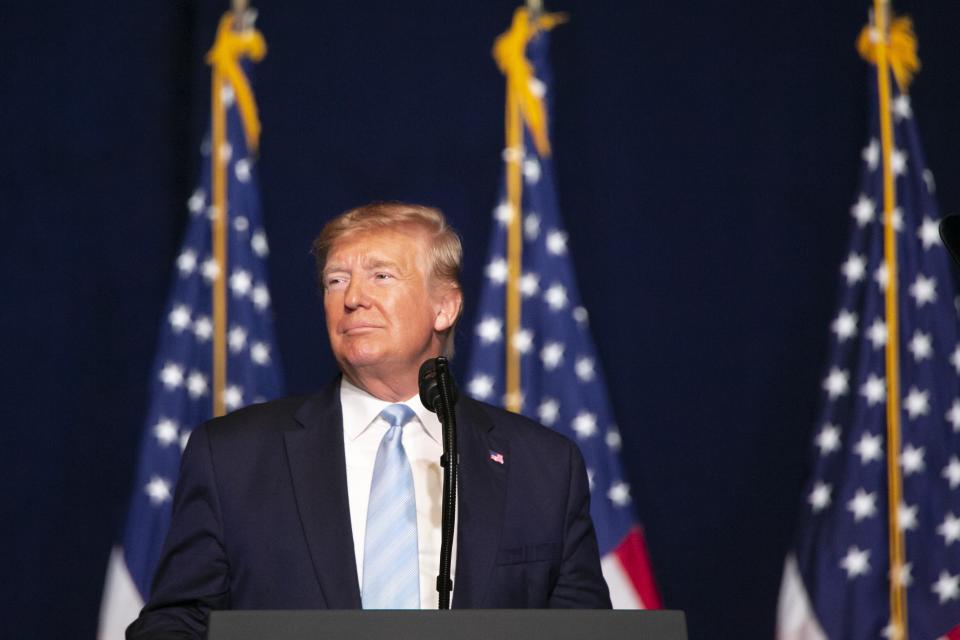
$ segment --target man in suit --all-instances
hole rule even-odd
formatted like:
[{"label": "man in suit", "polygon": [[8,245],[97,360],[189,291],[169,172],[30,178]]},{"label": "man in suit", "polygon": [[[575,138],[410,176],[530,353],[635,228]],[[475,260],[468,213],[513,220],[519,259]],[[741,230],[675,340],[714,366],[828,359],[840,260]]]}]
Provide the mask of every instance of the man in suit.
[{"label": "man in suit", "polygon": [[[418,373],[421,363],[451,350],[453,330],[462,309],[460,240],[435,208],[382,202],[346,212],[326,225],[314,243],[330,345],[343,374],[315,395],[254,405],[198,427],[184,452],[168,535],[147,606],[127,631],[128,638],[202,638],[210,609],[436,608],[440,537],[440,423],[418,399]],[[580,451],[568,440],[526,418],[462,397],[456,407],[460,461],[452,604],[454,608],[610,607],[589,507],[588,479]]]}]

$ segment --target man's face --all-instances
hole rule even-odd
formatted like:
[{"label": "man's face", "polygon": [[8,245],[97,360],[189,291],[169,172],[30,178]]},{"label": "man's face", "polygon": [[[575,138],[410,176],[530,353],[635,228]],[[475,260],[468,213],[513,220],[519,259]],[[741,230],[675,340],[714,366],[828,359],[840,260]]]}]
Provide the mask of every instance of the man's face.
[{"label": "man's face", "polygon": [[442,343],[438,334],[451,326],[459,310],[460,290],[431,284],[425,233],[417,228],[399,228],[351,234],[334,244],[328,254],[323,274],[324,304],[328,334],[332,350],[341,368],[350,380],[371,392],[369,381],[386,382],[401,380],[415,387],[420,363],[441,353]]}]

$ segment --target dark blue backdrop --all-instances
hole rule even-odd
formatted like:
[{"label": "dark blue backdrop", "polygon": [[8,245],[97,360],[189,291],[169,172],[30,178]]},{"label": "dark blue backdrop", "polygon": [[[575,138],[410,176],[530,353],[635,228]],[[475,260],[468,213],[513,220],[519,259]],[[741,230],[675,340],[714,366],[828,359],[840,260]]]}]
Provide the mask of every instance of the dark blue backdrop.
[{"label": "dark blue backdrop", "polygon": [[[623,434],[624,454],[665,602],[688,612],[692,637],[770,638],[782,561],[795,522],[858,166],[865,131],[866,67],[855,54],[854,43],[869,2],[557,2],[548,8],[569,10],[573,20],[555,32],[553,54],[557,82],[553,131],[560,192],[580,281]],[[4,232],[0,334],[3,340],[0,447],[4,525],[0,526],[2,637],[15,638],[93,637],[108,551],[122,520],[160,317],[199,160],[197,150],[207,114],[208,78],[202,59],[225,3],[179,2],[7,3],[0,15],[1,122],[0,205]],[[309,241],[328,216],[371,199],[408,199],[442,206],[466,238],[467,322],[471,323],[501,166],[503,82],[488,54],[494,37],[507,26],[515,2],[289,2],[261,6],[260,26],[271,50],[258,69],[257,90],[264,126],[261,168],[277,329],[290,392],[308,391],[333,374],[308,254]],[[945,213],[960,210],[960,71],[960,4],[916,1],[895,3],[915,18],[924,68],[913,88],[913,103]]]}]

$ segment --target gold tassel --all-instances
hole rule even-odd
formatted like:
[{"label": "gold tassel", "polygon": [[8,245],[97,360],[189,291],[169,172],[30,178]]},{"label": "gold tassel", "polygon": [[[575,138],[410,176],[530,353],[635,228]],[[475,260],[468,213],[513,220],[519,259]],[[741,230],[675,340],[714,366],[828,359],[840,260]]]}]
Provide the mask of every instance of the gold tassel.
[{"label": "gold tassel", "polygon": [[214,45],[206,57],[207,63],[217,68],[222,75],[232,86],[243,125],[247,144],[250,150],[255,153],[258,148],[261,127],[258,115],[258,111],[248,79],[243,72],[239,61],[241,57],[246,57],[255,62],[262,60],[266,53],[266,43],[260,32],[253,28],[236,31],[233,27],[235,17],[232,12],[228,12],[221,19]]},{"label": "gold tassel", "polygon": [[542,98],[534,93],[531,84],[534,78],[532,65],[526,57],[526,47],[530,40],[541,30],[548,31],[567,20],[566,14],[558,13],[544,13],[532,22],[526,9],[522,7],[515,10],[510,29],[495,40],[493,51],[493,56],[501,72],[507,77],[508,89],[519,102],[522,115],[530,131],[538,151],[543,156],[549,155],[550,147],[547,130],[547,115]]},{"label": "gold tassel", "polygon": [[[915,74],[921,67],[917,52],[917,41],[912,26],[912,20],[905,16],[892,19],[889,31],[889,39],[887,43],[887,57],[892,71],[901,91],[906,92]],[[857,49],[861,56],[870,63],[876,65],[876,47],[880,45],[880,39],[872,26],[868,25],[862,29],[857,41]]]}]

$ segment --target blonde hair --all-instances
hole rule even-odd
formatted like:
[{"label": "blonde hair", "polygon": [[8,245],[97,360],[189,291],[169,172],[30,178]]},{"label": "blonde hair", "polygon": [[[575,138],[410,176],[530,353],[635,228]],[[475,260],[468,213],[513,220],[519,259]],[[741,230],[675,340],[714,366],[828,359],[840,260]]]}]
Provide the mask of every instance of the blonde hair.
[{"label": "blonde hair", "polygon": [[[459,289],[462,258],[462,245],[458,234],[447,222],[440,209],[421,205],[398,202],[376,202],[345,211],[327,223],[313,241],[310,251],[315,259],[317,277],[322,286],[324,270],[329,252],[335,243],[349,236],[360,233],[393,229],[400,227],[415,227],[426,232],[428,240],[428,274],[433,282]],[[460,315],[443,336],[445,356],[452,357],[454,330]]]}]

